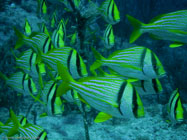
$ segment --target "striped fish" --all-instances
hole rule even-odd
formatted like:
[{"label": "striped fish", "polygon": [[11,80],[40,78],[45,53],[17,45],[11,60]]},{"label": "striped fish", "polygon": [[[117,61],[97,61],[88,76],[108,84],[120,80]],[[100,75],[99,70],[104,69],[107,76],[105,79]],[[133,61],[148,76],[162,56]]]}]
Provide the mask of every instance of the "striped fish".
[{"label": "striped fish", "polygon": [[118,9],[114,0],[105,0],[100,7],[99,10],[101,13],[101,14],[106,22],[110,24],[115,24],[119,22],[120,20],[120,13]]},{"label": "striped fish", "polygon": [[[0,127],[1,132],[6,133],[8,133],[10,129],[14,126],[12,119],[13,118],[9,118],[6,122],[5,124],[1,124]],[[20,122],[18,123],[22,126],[26,125],[27,124],[28,124],[27,118],[21,115],[20,116],[16,116],[18,121]]]},{"label": "striped fish", "polygon": [[53,49],[46,54],[42,54],[40,59],[41,59],[42,62],[46,64],[51,68],[55,70],[56,72],[58,71],[57,68],[56,64],[58,61],[60,62],[67,67],[69,71],[73,77],[73,78],[78,79],[76,78],[84,77],[88,75],[86,67],[83,60],[80,55],[79,55],[75,49],[68,47],[65,47],[61,48]]},{"label": "striped fish", "polygon": [[125,81],[119,78],[103,77],[88,77],[79,79],[79,81],[75,81],[68,72],[66,68],[61,64],[57,62],[59,73],[63,81],[61,85],[59,87],[57,91],[57,96],[61,96],[61,95],[66,93],[69,90],[73,89],[77,91],[80,95],[83,100],[91,106],[96,109],[105,113],[109,114],[109,115],[121,118],[130,118],[134,117],[138,118],[144,116],[144,110],[143,105],[139,96],[137,92],[131,83]]},{"label": "striped fish", "polygon": [[135,46],[137,47],[132,47],[127,49],[119,50],[118,50],[114,52],[107,58],[105,58],[99,54],[93,47],[92,50],[97,60],[91,65],[90,70],[92,73],[92,74],[96,75],[95,72],[96,74],[95,70],[101,66],[106,66],[111,69],[124,76],[130,78],[135,78],[142,80],[153,79],[158,78],[164,75],[165,73],[164,69],[160,61],[156,55],[150,49],[140,46]]},{"label": "striped fish", "polygon": [[55,29],[52,35],[52,40],[55,47],[55,48],[59,48],[64,47],[65,43],[66,35],[66,29],[65,24],[63,20],[61,20],[56,30]]},{"label": "striped fish", "polygon": [[[10,112],[10,119],[8,119],[8,120],[5,124],[0,126],[0,130],[4,133],[5,133],[7,137],[11,137],[16,139],[16,137],[19,138],[17,137],[22,137],[22,138],[24,137],[28,139],[34,139],[43,140],[47,140],[47,134],[42,127],[41,127],[37,125],[31,124],[27,122],[22,123],[24,122],[22,121],[27,119],[26,118],[21,116],[21,117],[17,117],[11,109]],[[21,118],[21,120],[19,119]]]},{"label": "striped fish", "polygon": [[184,111],[181,101],[178,89],[176,89],[171,95],[169,101],[167,105],[167,109],[169,116],[170,121],[172,121],[174,123],[182,122],[184,119],[183,113]]},{"label": "striped fish", "polygon": [[30,48],[29,50],[22,52],[22,54],[17,58],[16,56],[16,64],[17,68],[19,68],[23,70],[24,72],[29,74],[32,78],[37,79],[39,74],[39,72],[43,75],[47,74],[46,73],[45,66],[43,63],[37,64],[35,64],[37,56],[36,52],[35,54]]},{"label": "striped fish", "polygon": [[46,83],[43,90],[42,91],[42,98],[44,102],[45,104],[46,102],[46,106],[47,114],[51,116],[54,115],[62,115],[64,106],[62,103],[62,99],[60,97],[56,97],[57,85],[54,81],[50,81]]},{"label": "striped fish", "polygon": [[0,72],[1,78],[4,77],[3,79],[7,82],[5,83],[19,93],[26,94],[33,94],[37,93],[37,89],[35,84],[32,79],[32,78],[29,77],[29,75],[22,72],[17,72],[13,74],[9,77],[9,78],[4,75],[1,73]]},{"label": "striped fish", "polygon": [[23,46],[24,45],[28,45],[34,52],[38,53],[38,49],[45,53],[49,51],[50,49],[54,48],[54,47],[51,40],[50,36],[44,33],[38,33],[34,32],[28,37],[27,37],[24,35],[19,31],[15,28],[14,27],[15,32],[18,37],[18,39],[16,43],[15,49],[17,49]]},{"label": "striped fish", "polygon": [[26,18],[25,18],[24,31],[27,36],[28,36],[32,33],[32,29],[30,24]]},{"label": "striped fish", "polygon": [[104,39],[105,47],[108,49],[112,48],[114,45],[115,41],[115,37],[113,32],[113,28],[111,24],[109,24],[106,29],[104,33]]},{"label": "striped fish", "polygon": [[145,24],[141,22],[133,17],[129,15],[127,15],[128,20],[130,21],[134,28],[134,30],[130,37],[130,43],[132,43],[138,39],[141,35],[141,34],[146,33],[146,32],[151,34],[154,38],[164,40],[174,41],[174,43],[169,46],[172,47],[178,47],[183,45],[187,43],[187,39],[186,41],[187,35],[187,10],[181,10],[177,11],[160,15],[154,18],[147,24]]}]

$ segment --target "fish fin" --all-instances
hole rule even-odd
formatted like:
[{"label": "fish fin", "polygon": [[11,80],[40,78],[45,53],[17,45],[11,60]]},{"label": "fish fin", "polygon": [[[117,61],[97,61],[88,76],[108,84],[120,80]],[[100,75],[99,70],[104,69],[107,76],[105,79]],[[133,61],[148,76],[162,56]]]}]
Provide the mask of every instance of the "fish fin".
[{"label": "fish fin", "polygon": [[40,94],[37,94],[36,98],[31,92],[30,95],[34,100],[35,103],[37,101],[44,105],[47,105],[42,101],[40,100],[40,96],[41,98]]},{"label": "fish fin", "polygon": [[19,31],[16,27],[13,27],[16,35],[18,38],[17,43],[16,41],[15,49],[19,49],[20,47],[24,45],[24,44],[23,40],[26,36]]},{"label": "fish fin", "polygon": [[82,102],[87,105],[90,105],[86,102],[88,101],[86,101],[82,98],[80,94],[77,93],[78,99]]},{"label": "fish fin", "polygon": [[184,43],[176,42],[169,45],[170,48],[174,48],[179,47],[184,45]]},{"label": "fish fin", "polygon": [[131,83],[132,81],[132,83],[135,82],[139,81],[139,79],[127,79],[127,81]]},{"label": "fish fin", "polygon": [[140,97],[138,93],[139,92],[136,92],[136,96],[137,100],[138,110],[136,116],[136,118],[140,118],[145,116],[143,103],[142,102]]},{"label": "fish fin", "polygon": [[3,126],[4,125],[0,120],[0,126]]},{"label": "fish fin", "polygon": [[110,68],[108,68],[108,69],[110,73],[110,74],[115,75],[119,75],[119,73],[118,73],[112,69]]},{"label": "fish fin", "polygon": [[93,52],[95,57],[97,58],[95,59],[101,60],[106,59],[98,52],[97,52],[95,48],[91,47],[92,51]]},{"label": "fish fin", "polygon": [[6,81],[7,79],[8,81],[8,77],[1,72],[0,73],[0,78]]},{"label": "fish fin", "polygon": [[142,32],[141,31],[141,27],[143,24],[143,23],[133,17],[129,15],[126,15],[128,19],[134,28],[134,29],[130,37],[130,39],[129,43],[133,43],[135,41],[141,36]]},{"label": "fish fin", "polygon": [[106,121],[110,119],[111,117],[112,119],[112,116],[106,113],[102,112],[100,112],[96,117],[94,121],[96,123],[98,123]]},{"label": "fish fin", "polygon": [[61,77],[63,81],[58,87],[57,90],[57,94],[56,96],[58,97],[64,94],[69,90],[72,88],[69,86],[70,82],[75,82],[75,81],[69,73],[66,67],[58,61],[57,64],[57,66],[58,72]]},{"label": "fish fin", "polygon": [[68,23],[69,19],[66,19],[64,23],[66,26]]},{"label": "fish fin", "polygon": [[41,114],[38,116],[41,118],[48,116],[46,112],[45,112]]},{"label": "fish fin", "polygon": [[97,76],[97,73],[94,71],[102,65],[100,61],[98,60],[96,60],[90,67],[90,72],[95,76]]},{"label": "fish fin", "polygon": [[18,58],[17,58],[15,54],[13,49],[11,47],[11,52],[16,60],[20,59]]},{"label": "fish fin", "polygon": [[109,74],[102,69],[100,68],[98,68],[99,74],[101,76],[110,76],[110,74]]},{"label": "fish fin", "polygon": [[20,124],[14,112],[12,111],[14,110],[10,110],[10,117],[13,123],[13,127],[11,128],[7,134],[7,137],[9,137],[13,136],[18,133],[18,129],[20,125]]},{"label": "fish fin", "polygon": [[40,63],[38,64],[39,72],[43,75],[47,74],[46,73],[45,63],[44,65],[44,63]]},{"label": "fish fin", "polygon": [[95,69],[99,68],[102,64],[101,60],[105,59],[100,53],[95,50],[95,48],[91,47],[92,51],[93,52],[95,57],[96,57],[97,60],[90,66],[90,70],[92,74],[96,76],[97,74],[95,71]]},{"label": "fish fin", "polygon": [[38,51],[36,59],[35,64],[38,64],[42,62],[42,55],[44,55],[42,51],[39,49],[38,50]]}]

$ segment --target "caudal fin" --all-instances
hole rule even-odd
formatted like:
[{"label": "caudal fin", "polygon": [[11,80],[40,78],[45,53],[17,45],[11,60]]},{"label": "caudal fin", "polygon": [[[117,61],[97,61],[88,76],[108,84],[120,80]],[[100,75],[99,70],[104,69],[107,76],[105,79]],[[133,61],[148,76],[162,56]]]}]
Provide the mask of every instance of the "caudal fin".
[{"label": "caudal fin", "polygon": [[0,78],[6,81],[7,79],[8,81],[8,77],[1,72],[0,73]]},{"label": "caudal fin", "polygon": [[141,31],[141,27],[143,24],[143,23],[133,17],[129,15],[126,15],[127,19],[129,20],[132,25],[134,29],[130,37],[130,39],[129,43],[133,43],[135,41],[141,36],[142,32]]},{"label": "caudal fin", "polygon": [[13,127],[11,128],[7,134],[8,138],[9,137],[13,136],[18,133],[18,129],[20,125],[20,124],[14,112],[12,111],[14,110],[10,110],[10,117],[13,123]]},{"label": "caudal fin", "polygon": [[63,81],[58,87],[57,91],[57,95],[56,96],[58,97],[64,94],[69,90],[71,89],[70,84],[70,82],[75,82],[75,81],[69,73],[67,69],[62,63],[58,62],[57,63],[58,72],[61,77],[61,78]]},{"label": "caudal fin", "polygon": [[24,45],[24,44],[23,40],[25,36],[24,37],[24,33],[23,35],[19,30],[14,27],[13,27],[16,35],[18,38],[17,43],[16,41],[15,49],[19,49],[20,47]]},{"label": "caudal fin", "polygon": [[95,70],[99,68],[102,64],[103,63],[100,61],[105,59],[100,53],[95,50],[95,48],[91,47],[92,51],[93,52],[95,57],[97,60],[90,66],[90,70],[92,74],[96,76],[98,74],[96,74]]}]

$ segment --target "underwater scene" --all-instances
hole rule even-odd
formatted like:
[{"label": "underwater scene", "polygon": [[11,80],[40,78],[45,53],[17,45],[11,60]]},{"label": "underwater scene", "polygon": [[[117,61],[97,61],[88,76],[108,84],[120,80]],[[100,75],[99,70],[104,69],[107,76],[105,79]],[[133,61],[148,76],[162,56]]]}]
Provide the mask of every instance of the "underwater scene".
[{"label": "underwater scene", "polygon": [[0,0],[0,120],[0,140],[24,140],[28,139],[35,140],[187,140],[187,0],[178,1],[174,0],[55,0]]}]

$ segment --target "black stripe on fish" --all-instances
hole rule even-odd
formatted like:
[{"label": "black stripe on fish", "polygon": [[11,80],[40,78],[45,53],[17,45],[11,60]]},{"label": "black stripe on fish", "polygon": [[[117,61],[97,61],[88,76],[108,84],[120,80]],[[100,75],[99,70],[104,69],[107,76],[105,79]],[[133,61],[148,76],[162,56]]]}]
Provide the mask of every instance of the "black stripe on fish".
[{"label": "black stripe on fish", "polygon": [[177,91],[174,96],[173,94],[173,96],[169,105],[170,110],[173,102],[173,101],[175,98],[177,94]]},{"label": "black stripe on fish", "polygon": [[107,8],[107,16],[111,17],[110,16],[110,8],[112,0],[110,0],[110,1]]},{"label": "black stripe on fish", "polygon": [[74,92],[72,88],[71,93],[72,98],[74,98]]},{"label": "black stripe on fish", "polygon": [[144,85],[145,80],[144,82],[144,80],[140,80],[141,84],[141,86],[144,92],[146,92]]},{"label": "black stripe on fish", "polygon": [[32,52],[30,58],[29,63],[31,69],[32,66],[32,61],[34,53],[35,52]]},{"label": "black stripe on fish", "polygon": [[152,81],[153,87],[156,93],[160,92],[159,91],[156,79],[152,79]]},{"label": "black stripe on fish", "polygon": [[21,125],[24,119],[23,115],[20,121],[20,123]]},{"label": "black stripe on fish", "polygon": [[59,42],[60,38],[59,40],[60,36],[58,32],[57,41],[57,46],[59,49]]},{"label": "black stripe on fish", "polygon": [[22,86],[24,90],[24,85],[26,74],[24,74],[22,80]]},{"label": "black stripe on fish", "polygon": [[71,58],[73,53],[73,49],[72,49],[69,54],[67,62],[67,65],[69,73],[72,74],[70,70],[70,66]]},{"label": "black stripe on fish", "polygon": [[[21,126],[25,118],[23,115],[22,118],[21,117],[20,121]],[[27,122],[27,121],[26,120],[26,122]]]},{"label": "black stripe on fish", "polygon": [[56,93],[57,89],[56,87],[53,95],[53,96],[51,100],[51,104],[52,114],[56,113],[55,112],[55,105]]},{"label": "black stripe on fish", "polygon": [[80,77],[82,77],[81,68],[80,61],[80,57],[78,53],[76,53],[76,65],[77,71]]},{"label": "black stripe on fish", "polygon": [[119,108],[118,108],[121,115],[123,115],[122,110],[121,112],[120,106],[122,101],[121,100],[126,86],[127,82],[124,81],[121,85],[117,95],[118,96],[117,99],[117,103],[119,104]]},{"label": "black stripe on fish", "polygon": [[[27,119],[23,116],[22,117],[20,121],[21,126],[22,125],[28,124],[26,123],[28,123]],[[25,124],[23,124],[23,122],[25,119],[26,119],[26,120]]]},{"label": "black stripe on fish", "polygon": [[109,43],[110,43],[109,37],[111,33],[112,28],[110,28],[108,33],[108,30],[107,33],[107,44],[110,45]]},{"label": "black stripe on fish", "polygon": [[51,50],[52,46],[52,41],[50,39],[49,47],[48,45],[47,51]]},{"label": "black stripe on fish", "polygon": [[152,51],[151,54],[151,60],[154,72],[157,74],[155,75],[159,75],[158,69],[157,66],[157,62],[153,53]]},{"label": "black stripe on fish", "polygon": [[50,36],[48,36],[45,41],[42,47],[44,54],[45,52],[46,44],[48,43],[49,37]]},{"label": "black stripe on fish", "polygon": [[137,115],[138,111],[137,113],[138,108],[137,97],[135,88],[133,86],[133,100],[132,105],[133,103],[133,107],[132,110],[133,108],[133,113],[135,117],[138,117],[138,113]]},{"label": "black stripe on fish", "polygon": [[31,81],[31,79],[29,79],[28,82],[28,86],[30,93],[33,93]]},{"label": "black stripe on fish", "polygon": [[[40,139],[43,134],[45,131],[43,131],[38,135],[37,139]],[[45,140],[47,140],[47,134],[44,139]]]},{"label": "black stripe on fish", "polygon": [[144,68],[144,60],[146,55],[147,49],[145,47],[144,49],[141,56],[141,61],[139,62],[141,62],[140,66],[141,64],[143,74],[146,75],[143,68]]},{"label": "black stripe on fish", "polygon": [[[112,11],[112,20],[115,21],[114,16],[114,1],[112,7],[111,13]],[[113,0],[111,0],[111,1],[112,1]]]},{"label": "black stripe on fish", "polygon": [[175,103],[174,109],[175,119],[176,119],[177,112],[176,111],[176,110],[178,106],[178,102],[180,98],[178,95],[176,102]]},{"label": "black stripe on fish", "polygon": [[34,65],[36,66],[36,70],[39,75],[40,70],[39,72],[39,68],[38,64]]},{"label": "black stripe on fish", "polygon": [[50,88],[47,94],[47,103],[49,99],[49,97],[53,88],[55,84],[56,83],[53,83]]}]

